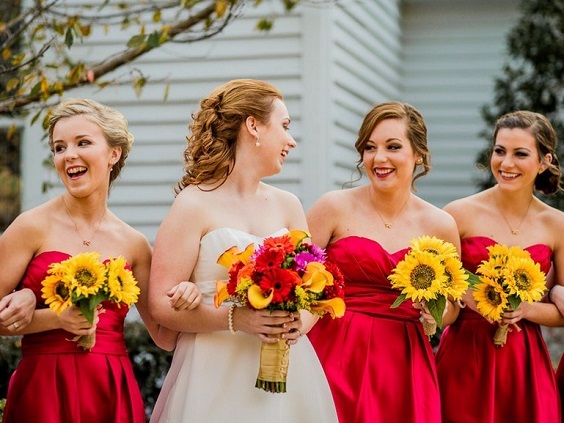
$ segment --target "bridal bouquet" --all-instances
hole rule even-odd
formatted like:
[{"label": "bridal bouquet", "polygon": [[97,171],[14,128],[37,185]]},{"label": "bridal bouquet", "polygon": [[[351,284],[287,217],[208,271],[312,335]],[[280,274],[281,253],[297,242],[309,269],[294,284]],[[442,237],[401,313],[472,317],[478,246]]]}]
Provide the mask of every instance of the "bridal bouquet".
[{"label": "bridal bouquet", "polygon": [[[500,243],[487,248],[489,255],[488,259],[483,261],[476,270],[477,278],[472,284],[473,294],[479,313],[489,320],[500,323],[504,312],[516,310],[522,301],[534,302],[541,299],[546,289],[545,282],[545,275],[540,269],[540,265],[532,260],[528,252],[516,246],[508,247]],[[494,336],[494,344],[499,347],[506,345],[509,325],[501,323],[498,327]],[[519,332],[519,328],[515,323],[515,327]]]},{"label": "bridal bouquet", "polygon": [[[310,235],[306,232],[294,230],[282,236],[266,238],[257,249],[252,243],[242,252],[236,247],[230,248],[219,257],[217,263],[229,269],[229,282],[217,280],[217,292],[213,300],[217,308],[225,301],[230,300],[253,309],[284,310],[292,312],[303,310],[319,315],[330,313],[333,318],[343,316],[345,309],[343,276],[335,264],[327,260],[325,250],[313,244],[303,242]],[[286,378],[288,367],[289,346],[284,339],[279,339],[278,343],[262,343],[259,373],[255,387],[270,392],[286,392]]]},{"label": "bridal bouquet", "polygon": [[[137,301],[140,292],[137,283],[124,258],[120,256],[101,263],[99,254],[95,252],[78,254],[58,263],[52,263],[49,267],[47,276],[42,282],[42,297],[50,308],[59,315],[67,308],[73,304],[77,305],[89,323],[93,323],[95,309],[103,301],[108,300],[118,304],[129,306]],[[72,340],[77,341],[78,346],[86,350],[91,350],[95,344],[95,334],[78,336]]]},{"label": "bridal bouquet", "polygon": [[424,236],[411,240],[411,248],[403,260],[399,262],[388,277],[393,287],[402,291],[391,307],[395,308],[408,299],[425,305],[436,323],[430,324],[423,319],[424,333],[429,336],[436,334],[436,326],[442,327],[442,320],[447,298],[455,301],[460,300],[468,288],[468,274],[463,268],[456,249],[453,244],[435,237]]}]

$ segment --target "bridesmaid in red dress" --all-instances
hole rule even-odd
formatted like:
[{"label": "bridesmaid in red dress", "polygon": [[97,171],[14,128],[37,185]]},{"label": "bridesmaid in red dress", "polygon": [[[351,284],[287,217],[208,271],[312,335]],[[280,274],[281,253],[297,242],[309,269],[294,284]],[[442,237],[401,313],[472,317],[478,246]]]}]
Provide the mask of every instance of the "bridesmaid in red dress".
[{"label": "bridesmaid in red dress", "polygon": [[[440,423],[440,396],[432,348],[420,322],[421,309],[408,300],[396,309],[390,308],[400,291],[391,288],[388,276],[409,250],[410,240],[423,235],[435,236],[459,246],[457,228],[451,216],[413,194],[413,181],[430,170],[426,126],[420,113],[410,105],[397,102],[378,104],[365,116],[355,146],[360,156],[357,167],[360,173],[362,167],[370,183],[359,187],[326,193],[313,206],[308,214],[308,223],[314,243],[327,248],[328,255],[340,268],[345,278],[345,298],[347,310],[343,318],[334,320],[322,318],[308,334],[326,373],[341,422],[386,422]],[[457,310],[451,303],[443,320],[447,324],[455,318]]]},{"label": "bridesmaid in red dress", "polygon": [[[520,330],[514,329],[507,335],[507,344],[499,348],[494,347],[493,338],[497,325],[489,322],[478,314],[472,296],[469,291],[465,297],[466,307],[461,310],[457,321],[443,333],[436,358],[442,404],[443,422],[471,423],[518,422],[560,422],[560,405],[554,371],[539,325],[562,326],[564,319],[554,305],[547,302],[522,303],[516,311],[503,314],[503,321],[508,324],[517,324]],[[497,122],[494,132],[490,166],[498,185],[479,193],[450,203],[444,208],[456,219],[461,239],[462,259],[466,269],[474,272],[481,261],[488,257],[486,247],[497,243],[524,247],[547,275],[552,265],[552,271],[557,281],[564,283],[564,214],[534,197],[534,189],[546,194],[557,192],[560,188],[561,172],[556,153],[557,137],[549,121],[542,115],[526,111],[519,111],[502,116]]]},{"label": "bridesmaid in red dress", "polygon": [[[128,308],[105,303],[95,314],[94,324],[90,325],[75,305],[58,315],[45,306],[41,291],[41,284],[51,263],[59,262],[79,253],[96,251],[104,258],[123,256],[131,268],[141,290],[137,308],[153,338],[162,348],[173,349],[176,332],[161,328],[150,319],[147,308],[147,288],[152,250],[146,238],[112,213],[107,206],[110,184],[119,175],[134,140],[127,128],[127,122],[121,113],[90,100],[70,99],[60,104],[51,117],[49,132],[49,145],[53,153],[54,165],[65,189],[62,194],[42,205],[21,214],[0,237],[0,263],[4,264],[0,277],[0,302],[12,303],[17,296],[21,305],[32,291],[37,308],[24,319],[14,313],[4,319],[10,326],[11,334],[22,335],[22,359],[10,381],[3,423],[37,422],[48,423],[74,422],[145,423],[145,409],[124,342],[123,327]],[[171,299],[178,308],[198,305],[200,296],[193,284],[184,283],[171,290]],[[77,335],[86,335],[96,332],[96,343],[90,352],[82,350],[71,339]]]}]

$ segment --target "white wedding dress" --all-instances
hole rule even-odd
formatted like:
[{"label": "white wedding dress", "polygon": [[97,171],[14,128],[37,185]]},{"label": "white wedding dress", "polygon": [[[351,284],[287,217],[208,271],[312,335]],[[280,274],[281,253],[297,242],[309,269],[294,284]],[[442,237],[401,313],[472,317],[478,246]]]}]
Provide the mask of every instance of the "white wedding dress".
[{"label": "white wedding dress", "polygon": [[[188,422],[223,423],[239,422],[246,423],[276,423],[280,422],[299,423],[319,423],[338,422],[329,386],[315,351],[306,336],[300,338],[296,345],[291,346],[286,393],[269,393],[254,387],[258,373],[261,342],[259,338],[239,331],[234,335],[227,330],[208,333],[182,333],[179,337],[170,368],[151,417],[151,423],[184,423]],[[201,239],[199,257],[193,272],[192,281],[198,284],[206,303],[212,304],[217,279],[228,280],[227,269],[216,263],[217,258],[227,249],[235,245],[242,250],[251,243],[260,243],[263,238],[230,228],[219,228],[208,233]],[[271,236],[279,236],[288,231],[284,229]]]}]

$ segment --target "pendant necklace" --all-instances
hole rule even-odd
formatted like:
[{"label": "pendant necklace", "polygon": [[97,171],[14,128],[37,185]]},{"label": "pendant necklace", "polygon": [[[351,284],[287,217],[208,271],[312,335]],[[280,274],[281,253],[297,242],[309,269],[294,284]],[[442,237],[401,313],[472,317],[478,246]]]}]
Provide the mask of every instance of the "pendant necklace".
[{"label": "pendant necklace", "polygon": [[384,219],[378,209],[375,206],[374,208],[379,217],[384,225],[385,229],[391,229],[393,226],[393,222],[402,212],[406,206],[409,200],[411,195],[410,195],[405,202],[398,212],[387,221],[385,220]]},{"label": "pendant necklace", "polygon": [[73,223],[76,231],[79,236],[82,240],[82,244],[87,247],[90,246],[92,241],[94,237],[98,231],[101,225],[101,224],[105,218],[107,210],[107,207],[105,210],[103,215],[96,228],[92,234],[89,238],[83,237],[79,230],[75,220],[73,218],[70,213],[65,200],[63,197],[63,201],[66,213]]},{"label": "pendant necklace", "polygon": [[512,227],[507,219],[503,213],[501,208],[499,204],[499,200],[496,194],[494,194],[496,205],[500,214],[513,235],[518,235],[520,230],[520,228],[523,222],[527,216],[531,206],[533,199],[533,195],[532,195],[526,210],[517,227]]}]

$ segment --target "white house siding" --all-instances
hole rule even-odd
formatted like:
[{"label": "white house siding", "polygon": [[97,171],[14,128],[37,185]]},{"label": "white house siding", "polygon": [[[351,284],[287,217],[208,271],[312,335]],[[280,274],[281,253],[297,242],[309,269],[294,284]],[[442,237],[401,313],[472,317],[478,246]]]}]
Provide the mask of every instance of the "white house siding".
[{"label": "white house siding", "polygon": [[502,63],[506,60],[505,39],[507,33],[518,17],[518,0],[476,0],[472,1],[456,0],[404,0],[402,12],[403,19],[402,30],[404,47],[402,99],[417,107],[422,113],[427,123],[429,144],[432,155],[432,172],[416,182],[420,195],[437,206],[442,206],[450,201],[477,192],[476,181],[482,172],[475,167],[475,160],[479,151],[487,145],[487,141],[478,134],[486,128],[480,114],[481,107],[493,99],[494,76],[501,76]]},{"label": "white house siding", "polygon": [[[182,157],[191,113],[196,110],[198,100],[216,86],[230,79],[246,77],[263,79],[279,87],[285,96],[292,120],[291,131],[298,143],[298,148],[292,151],[281,174],[269,179],[270,183],[295,193],[307,209],[323,192],[339,188],[351,178],[357,156],[353,145],[363,116],[375,103],[396,99],[408,101],[420,109],[428,122],[434,169],[419,185],[422,196],[439,205],[472,191],[472,160],[484,142],[476,134],[483,128],[478,110],[490,97],[493,75],[498,73],[504,56],[503,37],[516,15],[516,1],[366,0],[346,0],[315,7],[302,5],[289,15],[278,15],[271,33],[259,33],[253,29],[259,16],[280,13],[279,1],[264,2],[258,9],[249,7],[218,36],[191,44],[167,44],[116,73],[122,76],[135,67],[151,78],[139,99],[128,85],[107,88],[101,91],[88,88],[70,92],[68,96],[88,96],[117,108],[127,116],[135,141],[128,163],[110,195],[110,207],[122,218],[145,233],[152,242],[173,198],[173,188],[182,174]],[[41,129],[37,123],[26,130],[24,138],[24,208],[29,208],[61,192],[60,185],[42,196],[41,181],[57,182],[56,174],[45,178],[41,163],[45,156],[44,146],[40,147]],[[98,58],[121,47],[130,35],[119,31],[112,31],[73,50],[74,56],[87,55]],[[162,102],[167,79],[170,84],[169,100]]]}]

